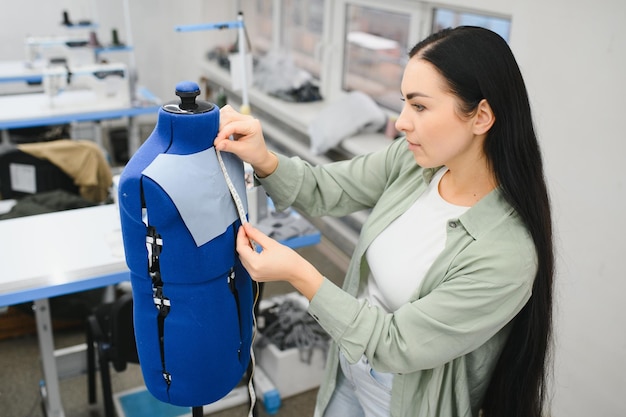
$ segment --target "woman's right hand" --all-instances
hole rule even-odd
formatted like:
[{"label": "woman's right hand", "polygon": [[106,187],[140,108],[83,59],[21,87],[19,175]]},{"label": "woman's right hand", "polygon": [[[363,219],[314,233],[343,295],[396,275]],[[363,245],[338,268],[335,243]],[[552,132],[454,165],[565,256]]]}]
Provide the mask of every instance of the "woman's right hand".
[{"label": "woman's right hand", "polygon": [[278,164],[278,158],[267,149],[264,138],[260,121],[251,116],[242,114],[233,109],[230,105],[225,105],[220,111],[220,126],[219,131],[214,141],[215,150],[230,152],[235,154],[242,160],[252,165],[255,172],[259,177],[264,177],[269,175],[274,172]]}]

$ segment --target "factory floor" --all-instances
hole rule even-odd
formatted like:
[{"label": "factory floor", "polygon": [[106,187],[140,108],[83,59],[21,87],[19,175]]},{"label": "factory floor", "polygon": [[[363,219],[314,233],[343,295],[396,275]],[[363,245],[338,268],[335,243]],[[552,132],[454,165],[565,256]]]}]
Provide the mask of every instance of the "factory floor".
[{"label": "factory floor", "polygon": [[[37,337],[33,334],[0,340],[0,417],[45,417],[41,405],[39,382],[42,378]],[[87,399],[87,378],[85,374],[60,380],[61,395],[66,417],[104,417],[100,387],[98,383],[98,404],[89,405]],[[341,284],[347,264],[347,258],[337,250],[323,238],[321,244],[297,250],[312,263],[326,276],[337,284]],[[279,417],[304,417],[313,415],[316,392],[316,388],[309,391],[283,399],[278,412],[272,415]],[[114,393],[128,390],[144,385],[139,366],[130,364],[126,371],[118,373],[112,370],[112,383]],[[55,331],[55,345],[57,349],[86,342],[83,328],[77,327]],[[263,292],[263,299],[295,290],[287,283],[270,283],[265,285]],[[211,417],[247,417],[249,407],[241,405],[210,414]],[[259,409],[259,417],[270,416],[262,405]]]}]

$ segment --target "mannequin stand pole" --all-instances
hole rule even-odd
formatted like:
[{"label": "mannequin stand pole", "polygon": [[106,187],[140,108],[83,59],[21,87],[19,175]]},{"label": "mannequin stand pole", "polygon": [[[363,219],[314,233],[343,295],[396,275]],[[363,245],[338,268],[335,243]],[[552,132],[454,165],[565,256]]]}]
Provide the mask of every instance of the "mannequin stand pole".
[{"label": "mannequin stand pole", "polygon": [[203,407],[201,406],[195,406],[197,407],[192,407],[192,417],[203,417]]}]

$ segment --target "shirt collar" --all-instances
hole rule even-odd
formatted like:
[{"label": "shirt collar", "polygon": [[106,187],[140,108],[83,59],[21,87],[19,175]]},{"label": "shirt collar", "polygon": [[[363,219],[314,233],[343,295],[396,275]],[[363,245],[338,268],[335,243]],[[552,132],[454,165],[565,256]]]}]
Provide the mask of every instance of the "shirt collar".
[{"label": "shirt collar", "polygon": [[479,201],[462,215],[460,216],[459,220],[463,225],[465,229],[474,239],[478,239],[498,224],[505,218],[515,215],[515,211],[505,198],[503,190],[499,187],[497,187]]},{"label": "shirt collar", "polygon": [[[514,212],[513,208],[505,198],[503,190],[499,187],[497,187],[484,197],[472,207],[460,216],[459,220],[467,231],[474,239],[478,239],[484,233],[489,230],[501,219],[509,216]],[[424,168],[422,171],[423,179],[429,185],[436,173],[442,166],[431,168]]]},{"label": "shirt collar", "polygon": [[427,184],[430,184],[433,178],[436,173],[441,167],[437,167],[435,168],[424,168],[422,172],[423,177]]}]

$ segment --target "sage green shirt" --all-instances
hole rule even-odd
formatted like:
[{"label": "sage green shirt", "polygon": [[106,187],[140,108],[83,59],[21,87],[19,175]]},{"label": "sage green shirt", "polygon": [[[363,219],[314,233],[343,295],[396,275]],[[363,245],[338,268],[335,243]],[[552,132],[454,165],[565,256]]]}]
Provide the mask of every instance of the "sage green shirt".
[{"label": "sage green shirt", "polygon": [[[363,227],[341,290],[327,279],[310,302],[309,312],[331,336],[336,346],[352,364],[365,355],[376,371],[394,373],[391,401],[391,417],[464,417],[477,416],[489,379],[508,334],[508,325],[529,299],[537,266],[536,252],[531,237],[517,214],[504,198],[500,189],[495,189],[457,219],[448,220],[446,245],[406,304],[391,314],[356,298],[361,286],[366,285],[369,269],[364,254],[374,238],[413,203],[425,189],[437,169],[423,169],[417,165],[404,140],[398,139],[386,149],[349,160],[315,167],[297,157],[288,158],[279,154],[279,164],[274,174],[259,180],[280,210],[292,206],[312,216],[341,216],[363,209],[372,209]],[[338,364],[336,350],[330,350],[325,378],[320,387],[315,415],[321,417],[332,395]]]}]

